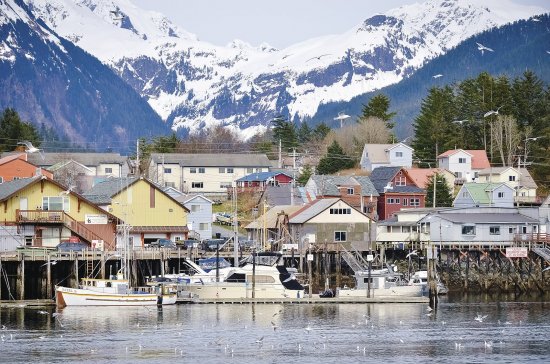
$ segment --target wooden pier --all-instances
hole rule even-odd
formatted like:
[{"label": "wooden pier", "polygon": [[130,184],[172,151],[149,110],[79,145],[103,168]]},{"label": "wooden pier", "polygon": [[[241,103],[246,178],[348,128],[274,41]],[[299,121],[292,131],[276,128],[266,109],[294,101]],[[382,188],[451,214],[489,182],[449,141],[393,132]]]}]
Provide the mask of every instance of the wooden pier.
[{"label": "wooden pier", "polygon": [[420,303],[425,304],[429,303],[429,297],[375,297],[371,298],[361,297],[343,297],[325,298],[313,297],[311,298],[305,297],[303,298],[293,298],[267,299],[257,298],[215,299],[204,300],[198,299],[190,299],[188,298],[178,299],[178,303],[212,304],[344,304],[393,303]]}]

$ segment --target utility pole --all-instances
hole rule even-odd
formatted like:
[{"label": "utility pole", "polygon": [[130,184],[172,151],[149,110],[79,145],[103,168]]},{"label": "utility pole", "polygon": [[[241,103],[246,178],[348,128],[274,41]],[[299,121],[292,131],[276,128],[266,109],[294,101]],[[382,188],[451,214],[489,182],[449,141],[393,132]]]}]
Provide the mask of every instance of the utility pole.
[{"label": "utility pole", "polygon": [[139,137],[136,141],[136,169],[135,174],[138,178],[140,175],[140,159],[139,142]]},{"label": "utility pole", "polygon": [[233,187],[233,193],[234,209],[233,225],[234,227],[234,267],[238,267],[239,246],[238,235],[238,221],[237,219],[238,213],[237,194],[236,187]]},{"label": "utility pole", "polygon": [[293,193],[294,189],[296,165],[296,151],[294,147],[293,149],[293,163],[292,178],[290,192],[290,205],[294,205],[294,195]]},{"label": "utility pole", "polygon": [[281,139],[279,139],[278,154],[278,167],[279,169],[282,168],[282,143]]},{"label": "utility pole", "polygon": [[307,256],[308,275],[309,283],[309,298],[312,298],[312,287],[313,283],[312,266],[313,256],[311,253],[311,245],[308,249]]}]

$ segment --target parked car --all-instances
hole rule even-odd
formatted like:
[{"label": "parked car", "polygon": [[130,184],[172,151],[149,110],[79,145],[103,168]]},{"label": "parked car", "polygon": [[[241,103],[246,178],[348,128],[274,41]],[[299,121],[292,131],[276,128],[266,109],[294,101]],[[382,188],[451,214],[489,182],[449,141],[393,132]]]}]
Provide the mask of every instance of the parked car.
[{"label": "parked car", "polygon": [[154,248],[165,248],[174,249],[176,248],[176,244],[172,241],[169,239],[168,239],[161,238],[154,241],[149,244],[149,247]]},{"label": "parked car", "polygon": [[216,251],[216,250],[218,246],[221,248],[225,242],[227,240],[223,239],[208,239],[203,241],[203,250],[210,251]]},{"label": "parked car", "polygon": [[186,249],[192,249],[194,244],[199,244],[196,246],[200,247],[200,241],[198,240],[190,239],[188,240],[180,240],[176,242],[176,244],[179,248]]},{"label": "parked car", "polygon": [[67,241],[65,242],[61,242],[61,243],[57,245],[56,249],[60,252],[81,251],[88,249],[89,249],[89,245],[87,243],[81,242],[73,242]]}]

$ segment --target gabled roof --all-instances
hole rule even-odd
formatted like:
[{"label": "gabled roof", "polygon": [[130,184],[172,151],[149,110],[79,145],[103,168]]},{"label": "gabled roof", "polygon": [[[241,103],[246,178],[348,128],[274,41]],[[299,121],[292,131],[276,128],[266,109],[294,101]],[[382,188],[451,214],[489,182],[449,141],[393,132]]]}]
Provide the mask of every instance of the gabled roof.
[{"label": "gabled roof", "polygon": [[[298,211],[293,214],[290,218],[289,222],[293,224],[301,224],[305,223],[311,219],[318,215],[327,209],[331,206],[342,200],[339,198],[330,198],[326,199],[318,199],[304,206]],[[353,208],[353,207],[346,203],[349,207]]]},{"label": "gabled roof", "polygon": [[472,183],[465,183],[462,188],[467,190],[475,203],[488,204],[491,202],[491,198],[489,192],[499,187],[504,186],[509,189],[512,188],[504,183],[476,183],[470,182]]},{"label": "gabled roof", "polygon": [[5,182],[0,184],[0,202],[6,200],[16,193],[20,190],[24,188],[41,179],[41,176],[35,176],[37,177],[16,179],[11,181]]},{"label": "gabled roof", "polygon": [[[121,155],[117,153],[59,153],[49,152],[43,154],[43,160],[41,155],[27,153],[27,161],[38,166],[52,166],[57,163],[70,160],[74,160],[86,166],[97,166],[101,164],[121,164],[126,163],[127,157]],[[14,154],[16,152],[10,152],[8,153],[4,153],[3,156]]]},{"label": "gabled roof", "polygon": [[[261,196],[260,201],[267,200],[268,206],[275,206],[290,205],[291,201],[291,189],[293,188],[291,184],[283,184],[276,186],[267,186]],[[293,193],[294,205],[302,206],[307,200],[304,200],[304,197],[301,192],[302,192],[303,188],[296,188],[295,186],[292,192]]]},{"label": "gabled roof", "polygon": [[420,188],[426,189],[430,177],[438,172],[440,174],[445,173],[445,169],[435,168],[409,168],[405,170],[409,176],[416,185]]},{"label": "gabled roof", "polygon": [[264,167],[268,168],[271,167],[271,163],[265,154],[253,154],[249,153],[235,154],[193,154],[171,153],[151,153],[151,162],[158,164],[166,163],[167,164],[178,164],[183,167]]},{"label": "gabled roof", "polygon": [[453,150],[449,150],[441,154],[436,158],[440,159],[439,158],[447,157],[451,156],[460,152],[462,152],[469,155],[469,156],[473,157],[474,156],[465,150],[461,149],[455,149]]},{"label": "gabled roof", "polygon": [[441,154],[437,157],[439,159],[451,156],[459,152],[463,152],[471,156],[471,165],[472,169],[479,169],[490,168],[490,164],[485,150],[468,150],[456,149],[454,150],[450,150],[445,152]]},{"label": "gabled roof", "polygon": [[461,224],[465,223],[480,224],[500,223],[505,224],[523,224],[527,223],[536,224],[540,221],[518,213],[507,213],[487,212],[465,213],[446,213],[436,215],[443,219],[451,222]]},{"label": "gabled roof", "polygon": [[479,175],[491,176],[492,174],[499,175],[511,169],[515,171],[519,176],[519,186],[524,188],[535,189],[538,187],[528,170],[525,168],[520,168],[518,173],[518,168],[512,167],[494,167],[492,168],[486,168],[480,171],[479,170]]},{"label": "gabled roof", "polygon": [[14,160],[20,159],[24,161],[26,161],[26,158],[24,158],[24,153],[20,153],[16,154],[8,155],[2,158],[0,158],[0,165],[10,162]]},{"label": "gabled roof", "polygon": [[236,180],[236,182],[264,182],[272,179],[276,176],[281,174],[286,176],[290,178],[292,178],[293,177],[288,174],[283,172],[268,171],[270,172],[262,172],[252,173],[245,176]]},{"label": "gabled roof", "polygon": [[388,192],[389,193],[425,193],[424,190],[415,185],[397,186],[393,185],[391,189],[385,191],[385,187],[389,185],[388,184],[397,174],[401,169],[407,176],[407,171],[401,167],[377,167],[371,172],[370,179],[378,192],[380,194]]},{"label": "gabled roof", "polygon": [[397,143],[393,144],[365,144],[364,149],[367,152],[369,160],[373,163],[388,163],[389,161],[388,155],[387,151],[393,149],[398,146],[403,146],[411,150],[412,148],[402,143]]},{"label": "gabled roof", "polygon": [[202,199],[206,201],[211,204],[214,202],[203,195],[199,194],[188,194],[180,197],[175,199],[179,200],[181,199],[183,204],[186,204],[196,199]]},{"label": "gabled roof", "polygon": [[53,172],[69,166],[72,164],[76,164],[80,168],[88,170],[90,172],[94,172],[90,168],[77,161],[70,159],[71,160],[61,161],[47,168],[48,171]]},{"label": "gabled roof", "polygon": [[319,192],[321,196],[340,196],[341,194],[338,188],[340,186],[361,186],[361,196],[379,196],[378,192],[368,176],[344,176],[322,175],[314,175],[309,178],[312,178],[320,192]]}]

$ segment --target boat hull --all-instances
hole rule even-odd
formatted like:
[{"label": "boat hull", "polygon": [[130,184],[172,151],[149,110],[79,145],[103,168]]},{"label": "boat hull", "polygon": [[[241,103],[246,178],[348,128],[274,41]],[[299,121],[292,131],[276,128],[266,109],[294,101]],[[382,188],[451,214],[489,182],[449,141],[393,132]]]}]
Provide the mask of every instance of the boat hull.
[{"label": "boat hull", "polygon": [[196,295],[199,299],[204,300],[229,299],[249,299],[253,298],[262,299],[302,298],[304,297],[304,290],[291,290],[285,289],[282,285],[280,286],[268,284],[266,285],[256,284],[254,291],[254,293],[250,284],[240,283],[235,283],[221,282],[219,283],[197,284],[191,284],[184,286],[184,290]]},{"label": "boat hull", "polygon": [[[423,296],[423,291],[421,286],[414,286],[398,286],[386,288],[381,288],[371,289],[371,298],[398,297],[419,297]],[[367,289],[337,289],[337,297],[367,297]]]},{"label": "boat hull", "polygon": [[164,305],[175,304],[177,297],[176,293],[170,294],[164,294],[160,296],[153,294],[121,294],[97,292],[85,289],[78,289],[63,287],[56,287],[56,299],[57,305],[61,307],[70,306],[150,306],[159,304]]}]

